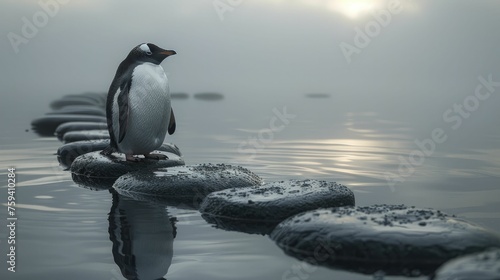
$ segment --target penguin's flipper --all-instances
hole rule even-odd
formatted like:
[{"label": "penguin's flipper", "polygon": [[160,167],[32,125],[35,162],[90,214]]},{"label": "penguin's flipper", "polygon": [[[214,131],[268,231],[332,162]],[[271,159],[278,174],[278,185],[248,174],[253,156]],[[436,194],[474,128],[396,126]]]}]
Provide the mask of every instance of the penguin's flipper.
[{"label": "penguin's flipper", "polygon": [[119,94],[117,99],[119,111],[119,132],[118,143],[121,143],[124,138],[126,134],[127,130],[129,115],[129,98],[130,82],[126,83]]},{"label": "penguin's flipper", "polygon": [[171,135],[175,132],[176,128],[176,122],[174,114],[173,109],[171,109],[170,119],[168,127],[168,133]]}]

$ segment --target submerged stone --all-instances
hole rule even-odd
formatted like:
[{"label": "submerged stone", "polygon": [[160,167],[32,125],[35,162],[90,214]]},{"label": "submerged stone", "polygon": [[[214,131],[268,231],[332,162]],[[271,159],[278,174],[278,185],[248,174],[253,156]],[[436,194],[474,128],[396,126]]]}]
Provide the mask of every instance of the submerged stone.
[{"label": "submerged stone", "polygon": [[270,236],[284,252],[299,259],[315,264],[370,274],[381,271],[388,275],[418,276],[432,273],[435,269],[448,260],[461,255],[481,251],[493,246],[500,246],[500,236],[492,232],[461,219],[450,216],[437,210],[412,208],[401,205],[375,205],[365,207],[320,209],[299,214],[284,221],[277,226]]},{"label": "submerged stone", "polygon": [[496,280],[500,279],[500,248],[495,248],[486,251],[457,258],[445,263],[445,264],[438,269],[433,280],[468,280],[472,279],[479,280]]},{"label": "submerged stone", "polygon": [[77,157],[71,165],[70,169],[72,173],[73,181],[80,185],[90,187],[95,187],[100,186],[104,188],[109,188],[117,178],[127,173],[137,171],[146,172],[146,171],[160,168],[184,165],[183,159],[177,155],[172,153],[161,151],[153,151],[156,153],[164,155],[169,158],[164,160],[148,159],[142,158],[142,161],[136,162],[126,161],[124,154],[115,153],[109,156],[105,156],[98,152],[87,153]]},{"label": "submerged stone", "polygon": [[55,134],[60,141],[63,141],[64,134],[68,132],[76,131],[97,130],[106,130],[107,128],[107,124],[105,123],[87,122],[68,122],[60,125],[56,128],[55,133]]},{"label": "submerged stone", "polygon": [[353,192],[345,186],[332,182],[309,180],[289,180],[269,183],[261,186],[256,186],[239,189],[234,188],[212,193],[206,197],[200,207],[200,211],[208,222],[216,224],[220,228],[251,233],[269,234],[276,225],[285,219],[298,213],[319,208],[349,206],[354,206],[355,200]]},{"label": "submerged stone", "polygon": [[255,185],[260,185],[262,181],[260,177],[248,170],[242,167],[222,164],[201,164],[190,166],[180,166],[169,168],[164,168],[152,171],[144,172],[136,172],[124,175],[117,180],[112,187],[119,193],[140,200],[149,200],[162,203],[167,205],[184,207],[198,209],[200,202],[209,194],[213,192],[229,188],[242,188]]},{"label": "submerged stone", "polygon": [[67,115],[49,115],[36,119],[32,121],[32,129],[38,134],[42,136],[54,136],[55,131],[57,127],[64,123],[71,122],[84,122],[105,123],[107,122],[106,117],[101,116],[79,115],[75,115],[69,114]]},{"label": "submerged stone", "polygon": [[224,95],[223,95],[219,93],[211,92],[208,92],[204,93],[198,93],[194,94],[194,98],[199,100],[208,101],[216,101],[224,99]]},{"label": "submerged stone", "polygon": [[108,130],[88,130],[84,131],[73,131],[65,133],[63,137],[63,143],[69,143],[79,141],[97,140],[104,139],[108,139],[110,138]]},{"label": "submerged stone", "polygon": [[174,99],[187,99],[189,98],[189,94],[180,92],[178,93],[171,93],[171,98]]},{"label": "submerged stone", "polygon": [[[109,146],[110,140],[106,139],[104,140],[78,141],[66,144],[60,147],[57,152],[57,156],[58,160],[62,167],[69,168],[73,162],[78,156],[92,152],[101,151]],[[165,143],[157,150],[175,154],[180,157],[182,155],[179,149],[175,144],[169,143]]]}]

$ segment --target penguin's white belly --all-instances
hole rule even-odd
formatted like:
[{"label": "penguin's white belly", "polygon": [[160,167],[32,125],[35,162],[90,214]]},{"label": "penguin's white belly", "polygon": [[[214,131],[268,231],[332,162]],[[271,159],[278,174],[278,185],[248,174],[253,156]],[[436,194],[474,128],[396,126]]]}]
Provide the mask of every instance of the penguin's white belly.
[{"label": "penguin's white belly", "polygon": [[[170,97],[168,81],[163,69],[160,65],[149,63],[145,63],[138,66],[133,70],[131,87],[129,93],[129,113],[125,137],[121,142],[117,144],[119,151],[123,153],[136,155],[143,154],[147,154],[160,147],[164,140],[168,127],[171,110]],[[118,107],[117,102],[113,102],[116,107],[113,111],[114,116],[113,120],[113,124],[115,139],[119,140],[119,126]]]}]

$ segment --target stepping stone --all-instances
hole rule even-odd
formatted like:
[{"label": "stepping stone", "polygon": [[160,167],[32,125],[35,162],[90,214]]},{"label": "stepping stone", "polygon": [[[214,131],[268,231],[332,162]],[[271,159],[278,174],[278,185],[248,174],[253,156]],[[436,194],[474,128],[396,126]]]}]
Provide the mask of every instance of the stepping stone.
[{"label": "stepping stone", "polygon": [[102,102],[92,97],[80,96],[74,95],[76,96],[66,96],[54,101],[50,104],[51,109],[57,110],[67,106],[83,105],[99,107],[104,107]]},{"label": "stepping stone", "polygon": [[206,93],[198,93],[194,94],[194,98],[199,100],[208,101],[215,101],[224,99],[224,95],[217,93],[208,92]]},{"label": "stepping stone", "polygon": [[268,234],[279,223],[289,217],[302,212],[319,208],[347,206],[354,206],[355,200],[353,192],[345,186],[332,182],[309,180],[289,180],[269,183],[261,186],[256,186],[238,189],[233,188],[209,194],[200,207],[203,218],[223,229],[241,231],[249,233]]},{"label": "stepping stone", "polygon": [[500,248],[495,248],[486,251],[457,258],[447,262],[437,270],[433,279],[434,280],[468,280],[472,279],[479,280],[496,280],[500,279]]},{"label": "stepping stone", "polygon": [[[69,168],[74,160],[79,156],[88,153],[97,151],[101,151],[109,146],[110,140],[106,139],[104,140],[78,141],[66,144],[60,147],[57,152],[57,156],[58,160],[62,167]],[[165,143],[157,150],[168,152],[175,154],[180,157],[182,155],[179,149],[175,144],[169,143]]]},{"label": "stepping stone", "polygon": [[[57,107],[57,103],[61,101],[72,101],[69,103],[89,103],[87,104],[74,104],[77,105],[89,105],[94,106],[105,107],[106,102],[107,98],[107,93],[92,93],[86,92],[88,93],[74,94],[66,95],[52,102],[51,106],[54,109],[59,109],[54,107]],[[67,106],[71,106],[73,105],[69,105],[61,104],[60,108]]]},{"label": "stepping stone", "polygon": [[73,131],[65,133],[63,137],[63,143],[66,143],[65,144],[74,142],[79,141],[97,140],[104,139],[108,139],[110,138],[108,130],[88,130],[84,131]]},{"label": "stepping stone", "polygon": [[60,125],[56,128],[55,133],[55,134],[60,141],[63,141],[63,137],[65,133],[73,131],[99,130],[105,130],[107,129],[107,125],[106,123],[84,122],[68,122]]},{"label": "stepping stone", "polygon": [[94,106],[84,105],[75,105],[71,106],[67,106],[63,107],[60,109],[46,113],[46,115],[68,114],[85,115],[106,116],[106,112],[105,112],[104,108]]},{"label": "stepping stone", "polygon": [[200,202],[209,194],[213,192],[229,188],[242,188],[255,185],[260,185],[262,181],[260,177],[248,170],[242,167],[222,164],[202,164],[190,166],[180,166],[169,168],[164,168],[153,171],[145,172],[135,172],[127,174],[119,178],[112,187],[120,194],[140,200],[146,200],[153,201],[176,207],[198,209]]},{"label": "stepping stone", "polygon": [[400,205],[376,205],[372,206],[349,208],[345,207],[314,210],[299,214],[284,221],[277,226],[270,236],[284,252],[299,259],[315,264],[369,274],[382,271],[387,275],[397,275],[416,276],[430,274],[442,264],[448,260],[461,255],[482,251],[490,247],[500,246],[500,236],[492,232],[461,219],[450,216],[438,210],[413,208]]},{"label": "stepping stone", "polygon": [[179,156],[172,153],[161,151],[154,151],[154,153],[162,154],[168,157],[166,160],[144,159],[140,162],[136,162],[126,161],[124,154],[115,153],[109,156],[105,156],[96,151],[96,152],[87,153],[77,157],[71,165],[70,169],[72,173],[72,177],[74,182],[83,187],[99,187],[105,189],[111,187],[118,177],[131,172],[138,171],[146,173],[146,171],[153,170],[160,168],[170,167],[184,165],[183,159]]},{"label": "stepping stone", "polygon": [[107,123],[106,117],[98,116],[82,115],[78,115],[68,114],[66,115],[49,115],[36,119],[32,121],[32,129],[38,134],[42,136],[54,136],[55,131],[57,127],[64,123],[71,122],[86,122],[103,123]]}]

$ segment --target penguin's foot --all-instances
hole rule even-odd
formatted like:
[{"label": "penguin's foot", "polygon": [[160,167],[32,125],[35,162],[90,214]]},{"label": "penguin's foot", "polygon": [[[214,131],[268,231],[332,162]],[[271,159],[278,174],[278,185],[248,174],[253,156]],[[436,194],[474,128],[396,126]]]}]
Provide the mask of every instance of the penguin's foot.
[{"label": "penguin's foot", "polygon": [[167,159],[169,158],[165,155],[161,154],[150,153],[148,154],[144,154],[144,157],[148,159],[163,160]]},{"label": "penguin's foot", "polygon": [[136,157],[135,157],[132,155],[130,155],[126,154],[126,161],[139,162],[143,161],[143,159]]}]

